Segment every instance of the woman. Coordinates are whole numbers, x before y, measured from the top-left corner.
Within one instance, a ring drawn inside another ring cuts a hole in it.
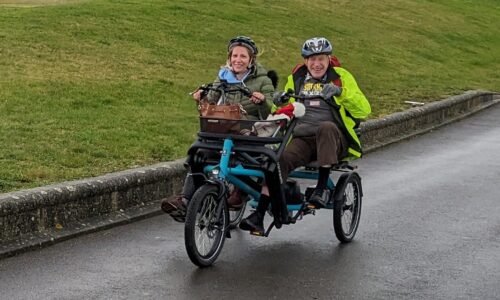
[[[242,93],[228,93],[226,100],[227,102],[233,104],[239,103],[247,113],[246,118],[255,120],[265,119],[269,113],[272,106],[272,96],[274,92],[273,82],[262,65],[257,62],[258,49],[251,38],[244,36],[239,36],[229,41],[227,51],[227,60],[226,65],[221,68],[217,78],[215,84],[219,83],[223,81],[229,84],[240,85],[244,86],[252,92],[250,97],[246,96]],[[194,193],[199,183],[193,181],[193,177],[188,175],[185,180],[184,186],[180,195],[164,199],[161,206],[163,211],[172,216],[176,221],[183,222],[185,218],[185,213],[187,204]],[[243,204],[240,193],[237,190],[233,192],[228,200],[229,205],[240,208]],[[218,92],[212,91],[207,94],[207,100],[215,104],[221,96]],[[197,101],[201,101],[202,91],[199,90],[193,93],[193,98]]]
[[[244,36],[239,36],[229,41],[228,48],[228,57],[226,65],[221,68],[215,83],[216,84],[222,81],[229,83],[227,84],[241,85],[252,91],[252,96],[248,97],[241,93],[231,93],[227,95],[227,101],[232,104],[237,103],[241,104],[248,115],[249,119],[265,119],[269,113],[272,105],[272,95],[274,91],[273,83],[268,76],[268,73],[260,63],[256,62],[256,57],[259,52],[252,39]],[[211,91],[206,98],[211,102],[216,102],[221,95],[217,92]],[[198,101],[201,99],[201,89],[193,93],[193,98]]]

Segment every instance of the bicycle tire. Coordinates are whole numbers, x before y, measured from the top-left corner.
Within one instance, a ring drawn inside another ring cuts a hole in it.
[[[342,175],[339,179],[333,195],[333,201],[334,205],[333,210],[333,225],[336,237],[340,242],[345,243],[351,242],[357,231],[359,224],[361,214],[362,200],[362,194],[361,179],[356,172],[350,172]]]
[[[230,229],[234,229],[238,227],[239,224],[243,218],[246,208],[246,203],[244,203],[244,205],[238,210],[233,210],[229,209],[229,227]]]
[[[185,244],[186,250],[191,261],[196,265],[200,267],[207,267],[213,264],[219,255],[223,247],[226,235],[226,230],[228,230],[228,209],[225,201],[218,201],[218,197],[219,191],[218,187],[212,184],[205,184],[198,189],[193,196],[189,204],[186,215],[185,230]],[[214,242],[205,250],[205,244],[200,244],[202,241],[202,235]]]

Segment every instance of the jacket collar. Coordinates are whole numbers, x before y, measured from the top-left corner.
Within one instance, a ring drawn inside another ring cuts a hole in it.
[[[241,83],[252,73],[252,69],[247,70],[247,71],[244,76],[241,80],[237,79],[236,76],[230,68],[226,67],[222,67],[219,72],[218,76],[221,81],[223,80],[230,84]]]

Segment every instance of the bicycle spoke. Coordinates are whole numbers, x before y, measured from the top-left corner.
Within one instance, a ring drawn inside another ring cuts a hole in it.
[[[361,185],[360,178],[356,173],[345,175],[347,176],[342,178],[346,181],[341,190],[343,198],[338,200],[338,201],[334,207],[334,228],[337,238],[342,242],[349,242],[353,239],[358,227],[361,209]]]
[[[342,229],[346,235],[350,235],[353,229],[353,225],[356,217],[356,196],[353,185],[348,185],[345,190],[344,199],[345,199],[344,204],[342,208]]]
[[[223,230],[223,226],[221,226],[221,222],[218,217],[217,210],[218,206],[216,200],[216,198],[212,195],[208,195],[205,199],[198,213],[198,217],[197,217],[195,234],[196,234],[195,242],[198,248],[199,253],[203,256],[207,255],[211,251],[212,247],[215,242],[215,239],[219,232]]]
[[[224,228],[227,221],[225,217],[225,206],[221,206],[217,203],[217,199],[218,190],[216,186],[210,185],[204,185],[197,190],[192,199],[189,207],[188,212],[185,230],[185,239],[187,252],[192,262],[199,266],[210,266],[220,253],[224,240]],[[223,220],[220,220],[221,216]]]

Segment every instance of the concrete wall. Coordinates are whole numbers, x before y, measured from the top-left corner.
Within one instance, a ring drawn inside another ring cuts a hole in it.
[[[106,175],[98,177],[69,182],[0,195],[0,258],[12,255],[26,250],[57,242],[77,235],[102,229],[160,213],[159,206],[160,199],[180,191],[186,171],[182,165],[184,159]],[[488,92],[472,91],[464,94],[399,113],[381,119],[368,121],[362,124],[362,139],[365,149],[371,151],[382,146],[432,129],[499,102],[498,95]]]

